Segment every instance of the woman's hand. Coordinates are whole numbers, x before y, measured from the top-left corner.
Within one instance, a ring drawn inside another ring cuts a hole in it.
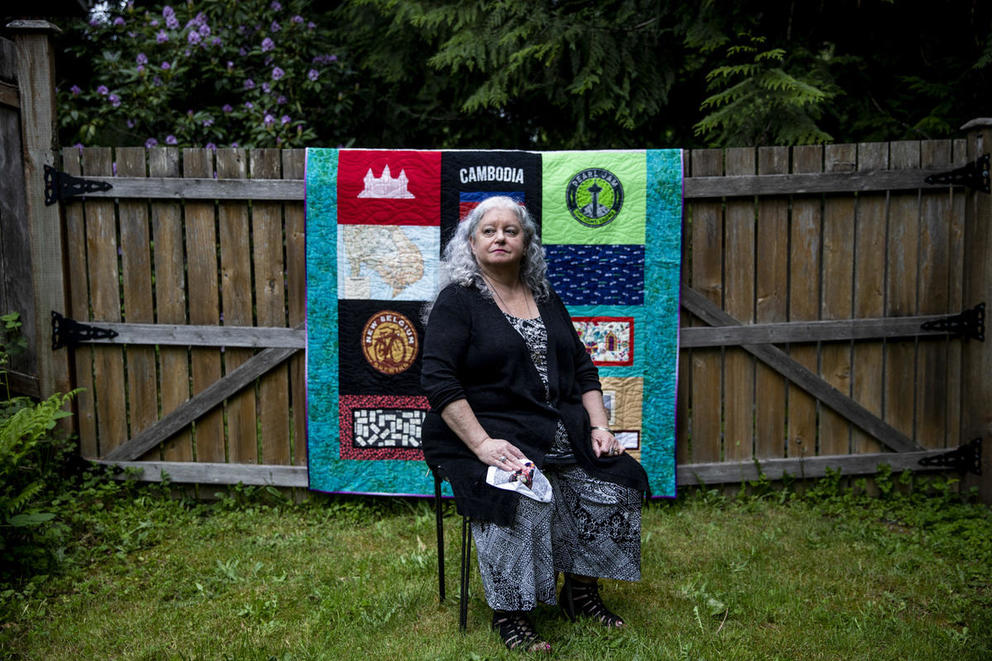
[[[593,450],[597,458],[604,454],[611,456],[616,456],[622,454],[625,450],[623,446],[609,430],[598,429],[592,429],[591,433]]]
[[[482,442],[472,448],[479,460],[488,465],[510,472],[524,468],[525,455],[512,444],[505,440],[486,437]]]

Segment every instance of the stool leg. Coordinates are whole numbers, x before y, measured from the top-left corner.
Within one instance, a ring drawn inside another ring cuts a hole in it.
[[[438,569],[439,597],[440,602],[445,601],[445,582],[444,559],[444,544],[443,523],[441,493],[441,479],[435,472],[435,507],[437,539]]]
[[[461,586],[459,624],[461,630],[465,632],[467,625],[468,587],[470,572],[472,536],[468,517],[463,517],[462,526]]]

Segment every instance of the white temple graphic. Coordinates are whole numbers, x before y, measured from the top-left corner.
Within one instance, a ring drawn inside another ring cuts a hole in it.
[[[362,198],[401,199],[414,199],[414,195],[408,191],[408,179],[403,169],[395,179],[391,175],[388,163],[384,168],[380,177],[376,178],[370,167],[364,178],[364,189],[357,197]]]

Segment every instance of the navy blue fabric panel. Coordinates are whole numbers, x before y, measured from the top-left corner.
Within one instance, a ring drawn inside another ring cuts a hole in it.
[[[605,246],[564,244],[545,246],[549,280],[566,305],[642,305],[644,301],[644,283],[645,249],[643,245],[609,245]]]
[[[459,222],[463,193],[478,193],[479,201],[493,194],[511,194],[516,199],[522,193],[525,205],[537,223],[539,234],[542,208],[541,167],[541,156],[537,153],[521,151],[446,151],[442,153],[441,178],[441,251],[446,246]]]
[[[339,338],[339,392],[343,395],[376,395],[387,393],[394,395],[424,395],[420,385],[422,354],[423,327],[420,316],[424,303],[415,301],[345,300],[338,300]]]

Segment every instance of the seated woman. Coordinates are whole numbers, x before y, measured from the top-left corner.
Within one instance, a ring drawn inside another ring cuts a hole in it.
[[[430,309],[424,344],[422,382],[431,406],[422,427],[422,443],[427,463],[440,467],[452,486],[459,512],[472,518],[480,572],[493,624],[509,649],[550,651],[550,645],[539,637],[528,614],[540,602],[555,605],[557,572],[566,575],[557,602],[570,619],[585,614],[610,627],[624,627],[623,619],[606,608],[599,596],[597,577],[633,581],[640,579],[640,505],[648,480],[640,464],[628,455],[609,429],[597,371],[573,327],[568,313],[546,279],[546,265],[535,225],[526,209],[508,197],[492,197],[480,203],[460,225],[444,252],[438,294]],[[511,473],[524,469],[529,460],[548,478],[553,496],[548,504],[486,482],[489,467]]]

